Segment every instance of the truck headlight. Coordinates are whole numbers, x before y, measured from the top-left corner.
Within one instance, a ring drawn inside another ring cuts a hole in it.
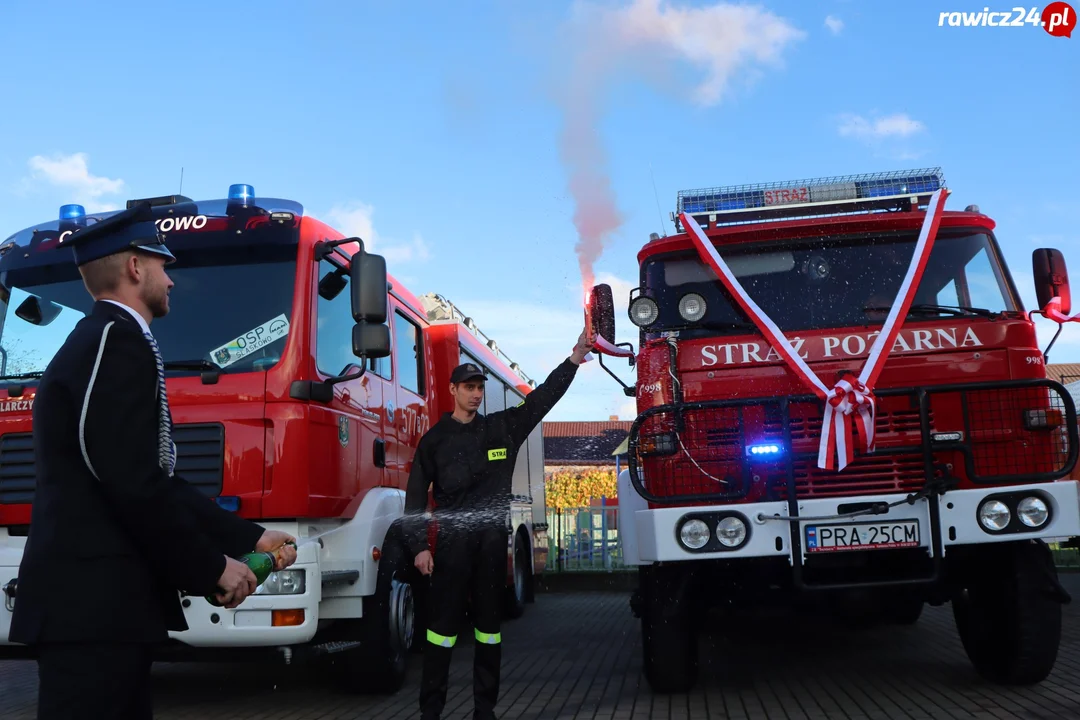
[[[710,531],[708,526],[704,521],[697,519],[691,519],[682,525],[680,529],[680,539],[685,546],[691,549],[699,549],[705,546],[708,542],[710,538]]]
[[[1045,524],[1049,516],[1049,511],[1045,502],[1041,499],[1037,497],[1026,497],[1017,505],[1017,513],[1020,521],[1029,527],[1037,528]]]
[[[717,526],[717,537],[720,543],[728,547],[737,547],[745,541],[747,534],[747,529],[745,523],[737,517],[729,516],[721,520]]]
[[[631,302],[628,309],[628,313],[632,322],[639,327],[651,326],[657,319],[659,314],[658,305],[652,298],[640,296]]]
[[[278,571],[270,574],[265,582],[256,590],[256,594],[271,595],[283,595],[304,594],[306,587],[306,575],[304,569],[289,569]]]
[[[695,322],[701,319],[705,314],[707,306],[704,297],[696,293],[688,293],[681,298],[679,302],[678,309],[681,316],[689,322]]]
[[[1000,531],[1004,529],[1009,525],[1011,518],[1009,507],[999,500],[990,500],[983,503],[979,508],[978,515],[980,523],[989,531]]]

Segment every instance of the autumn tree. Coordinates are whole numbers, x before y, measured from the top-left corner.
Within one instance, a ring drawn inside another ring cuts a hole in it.
[[[616,475],[613,469],[602,469],[585,468],[554,471],[546,481],[546,495],[548,508],[560,511],[569,508],[577,508],[588,507],[593,499],[604,497],[613,499],[617,497]]]

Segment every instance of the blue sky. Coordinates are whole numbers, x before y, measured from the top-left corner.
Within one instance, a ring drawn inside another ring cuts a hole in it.
[[[976,203],[998,222],[997,234],[1029,309],[1033,304],[1030,250],[1044,245],[1063,249],[1080,279],[1080,177],[1072,164],[1080,154],[1080,38],[1054,38],[1037,28],[938,28],[940,11],[981,11],[988,3],[770,2],[738,9],[717,3],[604,3],[590,13],[583,4],[487,2],[397,5],[390,3],[186,3],[180,8],[133,2],[92,4],[6,0],[0,7],[0,236],[54,216],[60,204],[81,201],[90,207],[119,206],[127,198],[176,192],[184,169],[183,193],[199,199],[224,196],[229,183],[250,182],[259,194],[291,198],[345,230],[364,233],[414,293],[441,292],[461,307],[538,381],[568,353],[582,326],[575,209],[562,133],[568,117],[582,134],[570,157],[595,163],[589,179],[606,178],[621,221],[607,239],[594,270],[620,292],[619,334],[633,341],[624,295],[636,277],[636,253],[651,232],[673,232],[669,218],[678,189],[941,165],[953,194],[948,209]],[[631,418],[628,400],[596,363],[588,364],[549,420]],[[1050,360],[1080,362],[1080,325],[1071,325],[1057,342]],[[632,377],[622,361],[614,366],[625,379]]]

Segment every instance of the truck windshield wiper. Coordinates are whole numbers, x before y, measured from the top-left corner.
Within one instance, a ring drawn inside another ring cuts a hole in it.
[[[705,321],[698,324],[701,327],[712,330],[757,330],[757,326],[753,322],[734,321],[730,322],[716,321]]]
[[[28,373],[7,375],[0,376],[0,381],[32,379],[39,379],[45,374],[42,370]]]
[[[987,309],[962,306],[949,306],[933,304],[913,304],[909,309],[909,314],[945,314],[962,317],[975,315],[991,318],[997,317],[1001,314]],[[862,308],[864,312],[878,312],[887,313],[892,308],[889,306],[871,306]]]
[[[167,361],[163,363],[165,370],[202,370],[201,379],[203,384],[216,384],[221,374],[224,370],[220,367],[204,359],[196,359],[192,360],[179,360]]]
[[[166,370],[209,370],[221,372],[222,368],[204,359],[197,359],[195,360],[176,360],[163,362]]]

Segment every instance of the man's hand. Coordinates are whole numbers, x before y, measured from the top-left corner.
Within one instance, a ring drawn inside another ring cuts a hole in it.
[[[272,553],[275,557],[275,571],[282,570],[290,566],[295,562],[297,554],[295,537],[283,532],[274,530],[266,530],[256,544],[255,551]]]
[[[424,575],[430,575],[433,571],[433,556],[430,550],[424,550],[416,555],[414,562],[415,567]]]
[[[231,609],[240,605],[247,596],[255,592],[257,585],[257,580],[252,570],[245,564],[232,558],[226,557],[226,567],[218,581],[219,591],[216,595],[216,599],[225,607]]]
[[[584,361],[586,355],[594,349],[595,339],[588,336],[588,329],[585,329],[580,335],[570,358],[573,363],[579,365]]]

